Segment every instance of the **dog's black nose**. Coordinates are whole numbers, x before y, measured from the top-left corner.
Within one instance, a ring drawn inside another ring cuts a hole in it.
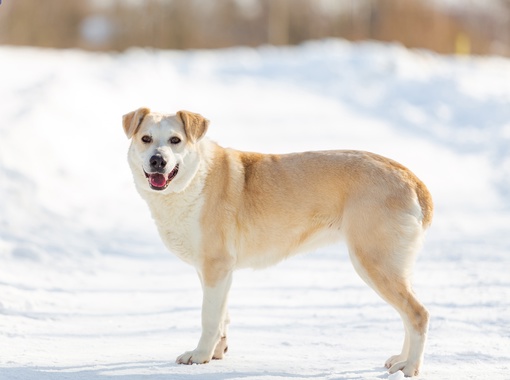
[[[163,169],[164,169],[167,163],[161,154],[157,153],[150,158],[150,167],[155,171],[159,171]]]

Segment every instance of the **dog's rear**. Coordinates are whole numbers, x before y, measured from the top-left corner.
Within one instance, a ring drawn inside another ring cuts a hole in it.
[[[365,193],[360,201],[355,197],[352,201],[356,203],[347,208],[345,215],[345,232],[351,260],[357,272],[381,297],[395,308],[401,316],[405,327],[405,338],[401,353],[389,358],[385,364],[391,374],[401,369],[407,377],[418,375],[421,365],[429,320],[429,313],[417,299],[411,287],[411,275],[416,256],[421,246],[425,229],[431,224],[433,213],[433,205],[431,196],[425,185],[409,170],[395,161],[373,154],[367,153],[377,166],[386,167],[387,173],[378,180],[386,182],[384,186],[373,189],[383,194],[373,194],[373,199]]]

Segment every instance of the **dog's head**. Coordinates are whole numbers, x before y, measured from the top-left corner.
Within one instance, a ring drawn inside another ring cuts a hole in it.
[[[158,192],[178,192],[184,190],[197,172],[200,160],[197,142],[201,140],[208,128],[208,120],[197,114],[186,111],[180,111],[175,114],[166,114],[154,113],[146,108],[141,108],[123,116],[123,127],[127,137],[131,139],[131,145],[129,151],[129,162],[134,175],[137,186]]]

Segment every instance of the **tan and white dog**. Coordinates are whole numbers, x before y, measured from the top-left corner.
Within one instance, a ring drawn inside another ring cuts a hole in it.
[[[275,155],[243,152],[222,147],[204,137],[209,121],[197,114],[185,111],[170,114],[154,113],[145,107],[123,115],[123,129],[131,141],[128,158],[138,192],[147,202],[161,237],[168,249],[197,269],[203,288],[202,333],[196,348],[179,356],[176,361],[183,364],[206,363],[213,359],[222,359],[227,349],[227,331],[228,323],[227,300],[234,270],[246,267],[267,267],[301,251],[305,251],[345,238],[355,270],[380,296],[399,312],[405,328],[405,339],[401,353],[387,359],[386,366],[391,373],[402,370],[407,377],[417,375],[421,366],[430,315],[413,293],[410,281],[411,271],[426,228],[431,222],[433,207],[431,196],[425,186],[412,172],[394,161],[375,154],[359,151],[330,151]]]

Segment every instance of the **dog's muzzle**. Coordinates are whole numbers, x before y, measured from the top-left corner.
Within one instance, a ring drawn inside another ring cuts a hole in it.
[[[175,178],[178,172],[179,168],[179,164],[176,164],[173,170],[167,175],[160,173],[148,173],[144,171],[145,176],[148,180],[151,189],[159,191],[166,189],[171,181]]]

